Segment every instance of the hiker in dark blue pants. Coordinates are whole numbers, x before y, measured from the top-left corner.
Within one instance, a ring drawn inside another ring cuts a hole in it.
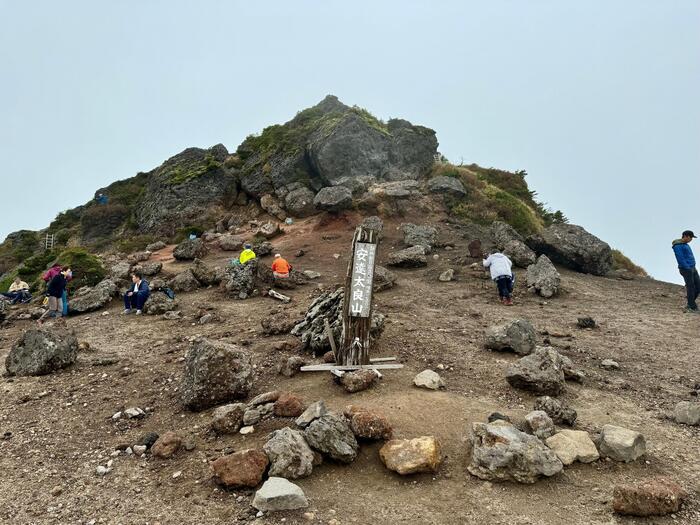
[[[696,262],[692,251],[689,244],[696,237],[692,231],[687,230],[682,233],[682,238],[673,241],[672,246],[678,265],[679,271],[684,280],[687,294],[687,306],[685,311],[689,313],[698,313],[697,299],[700,294],[700,276],[696,268]]]
[[[124,314],[130,314],[134,308],[138,316],[142,314],[143,307],[150,295],[149,283],[143,279],[140,271],[134,271],[131,276],[133,285],[124,295],[124,303],[125,307]]]

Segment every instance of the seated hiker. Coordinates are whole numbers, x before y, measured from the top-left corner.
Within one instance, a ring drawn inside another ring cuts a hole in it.
[[[47,286],[48,308],[38,320],[39,324],[43,324],[45,317],[63,317],[63,297],[68,282],[72,277],[72,273],[70,267],[61,267],[61,271],[52,277]]]
[[[142,278],[142,273],[139,271],[134,271],[131,276],[131,278],[133,285],[124,295],[124,301],[125,307],[124,314],[130,314],[134,308],[138,316],[142,314],[143,307],[150,294],[149,283]]]
[[[499,252],[493,252],[483,262],[483,266],[489,269],[492,280],[494,280],[497,286],[500,299],[503,304],[509,306],[513,304],[512,297],[514,278],[512,271],[512,262],[507,256]]]
[[[274,255],[274,260],[271,266],[273,272],[273,276],[277,279],[285,279],[289,278],[289,274],[292,268],[292,266],[278,253]]]
[[[255,259],[256,255],[252,248],[251,244],[245,242],[244,246],[244,250],[240,253],[239,260],[240,264],[244,264],[251,260]]]
[[[26,302],[31,299],[31,295],[29,292],[29,287],[26,282],[22,281],[20,277],[15,277],[14,281],[9,287],[8,291],[1,294],[11,300],[11,304],[16,304],[19,302]]]

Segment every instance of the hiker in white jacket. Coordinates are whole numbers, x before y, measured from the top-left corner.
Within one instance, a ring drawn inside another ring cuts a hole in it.
[[[507,256],[499,252],[494,252],[487,257],[483,262],[483,266],[489,269],[491,277],[497,285],[500,299],[503,304],[509,306],[513,304],[512,298],[513,286],[514,281],[512,271],[512,262]]]

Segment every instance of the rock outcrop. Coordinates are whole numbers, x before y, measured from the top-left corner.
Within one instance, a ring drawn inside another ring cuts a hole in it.
[[[554,262],[579,272],[602,276],[607,274],[612,268],[612,252],[609,245],[590,233],[580,226],[569,224],[553,224],[537,235],[532,236],[527,239],[527,244],[538,254],[545,254]]]
[[[506,378],[511,386],[535,392],[540,394],[557,395],[565,389],[565,378],[561,356],[554,348],[538,347],[535,352],[520,359],[508,367],[506,373]]]
[[[92,288],[87,288],[79,290],[73,298],[69,302],[69,309],[71,313],[83,313],[98,310],[106,306],[118,292],[117,286],[112,279],[105,279]]]
[[[536,341],[536,333],[532,324],[527,319],[517,319],[490,326],[485,333],[485,346],[490,349],[497,350],[511,350],[520,355],[528,355],[535,349]]]
[[[537,294],[545,298],[549,298],[557,294],[560,286],[560,275],[550,260],[546,255],[540,255],[536,263],[527,267],[527,284],[530,289]]]

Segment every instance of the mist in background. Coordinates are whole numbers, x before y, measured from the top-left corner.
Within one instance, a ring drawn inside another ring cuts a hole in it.
[[[0,238],[17,229],[43,229],[59,212],[90,201],[96,189],[153,168],[188,146],[208,147],[222,141],[232,152],[247,135],[288,119],[332,92],[347,104],[363,106],[382,119],[400,117],[436,130],[442,153],[451,161],[528,172],[527,181],[543,201],[619,249],[657,278],[681,283],[669,243],[687,228],[699,231],[698,200],[700,189],[700,3],[695,0],[667,2],[636,0],[565,2],[550,0],[474,2],[460,1],[251,2],[225,1],[15,2],[0,0],[0,171],[2,203]]]

